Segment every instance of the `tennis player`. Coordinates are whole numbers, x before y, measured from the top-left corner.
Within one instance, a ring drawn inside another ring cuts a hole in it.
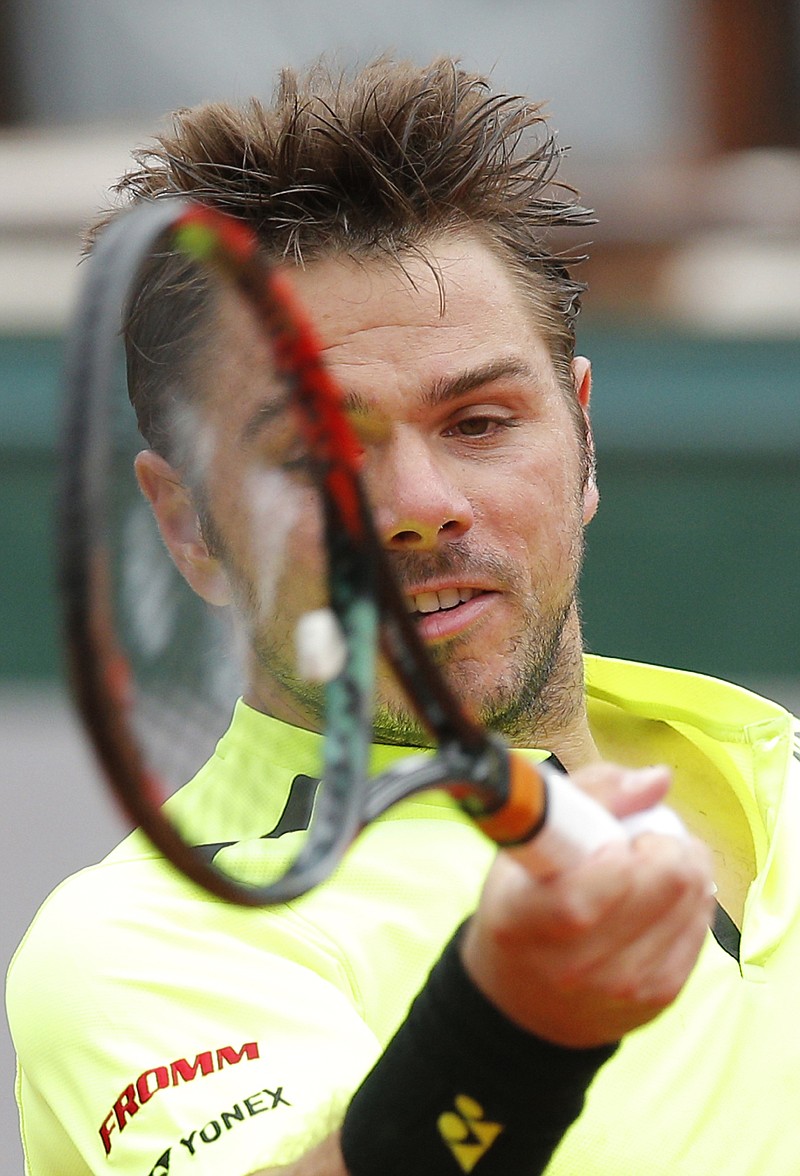
[[[350,82],[285,75],[273,106],[188,110],[120,185],[126,203],[184,191],[245,217],[291,273],[321,333],[329,366],[380,438],[365,467],[381,530],[421,630],[458,693],[516,747],[546,747],[618,816],[645,809],[669,793],[694,835],[684,841],[647,834],[542,882],[526,869],[526,848],[500,853],[441,795],[420,797],[366,831],[333,879],[299,902],[265,912],[232,908],[199,894],[134,838],[58,889],[44,905],[11,965],[7,1002],[19,1058],[18,1090],[28,1173],[241,1174],[503,1173],[788,1176],[796,1171],[800,1135],[790,1110],[800,1083],[800,1047],[787,1038],[800,945],[794,721],[780,707],[724,683],[661,668],[583,657],[576,599],[583,533],[598,504],[589,422],[590,364],[573,353],[579,291],[548,235],[586,215],[551,185],[556,150],[535,107],[498,94],[445,60],[423,70],[382,60]],[[240,468],[261,439],[257,410],[263,370],[258,342],[232,310],[166,256],[155,261],[133,305],[129,327],[129,388],[149,447],[136,470],[175,563],[201,597],[247,611],[257,597],[257,558],[242,526]],[[232,724],[198,783],[213,792],[251,775],[272,781],[278,805],[318,757],[319,701],[281,658],[281,632],[261,624]],[[165,399],[179,395],[199,404],[218,439],[205,486],[190,491],[171,462]],[[383,766],[425,741],[396,685],[379,680],[375,764]]]

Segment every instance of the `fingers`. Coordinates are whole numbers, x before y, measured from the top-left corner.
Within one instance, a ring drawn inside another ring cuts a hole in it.
[[[534,886],[524,874],[515,877],[509,868],[502,881],[507,896],[497,924],[509,934],[522,927],[546,943],[572,944],[591,967],[601,946],[609,954],[621,951],[653,925],[666,922],[672,910],[680,923],[683,903],[701,908],[701,917],[709,912],[710,855],[700,841],[645,834],[632,843],[617,843],[606,847],[577,865]],[[603,933],[596,945],[592,936],[595,929]]]
[[[589,794],[616,816],[621,818],[654,806],[662,801],[668,792],[672,779],[671,771],[666,765],[654,765],[636,769],[625,768],[615,764],[599,762],[578,770],[571,777],[574,783]]]
[[[683,843],[671,837],[643,836],[629,848],[628,861],[608,863],[600,855],[588,866],[581,890],[581,919],[571,919],[568,958],[557,946],[565,947],[564,930],[550,932],[556,950],[550,954],[560,971],[558,982],[567,992],[590,986],[608,999],[628,1002],[634,1023],[640,1011],[660,1008],[674,998],[684,983],[705,938],[714,911],[709,891],[710,861],[706,848],[697,842]],[[555,896],[555,904],[543,917],[554,922],[564,919],[559,908],[560,896]],[[562,885],[573,891],[570,879],[562,879]],[[543,923],[541,930],[543,939],[548,934]],[[575,897],[571,894],[570,905],[575,908]]]
[[[464,941],[465,963],[480,987],[514,1020],[547,1039],[569,1046],[588,1046],[613,1041],[652,1018],[677,995],[689,975],[706,936],[713,910],[710,854],[695,838],[678,839],[645,833],[632,843],[614,843],[555,877],[535,881],[509,853],[500,854],[487,881],[482,900]]]

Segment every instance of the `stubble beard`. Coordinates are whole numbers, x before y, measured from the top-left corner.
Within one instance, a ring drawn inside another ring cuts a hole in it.
[[[574,596],[545,626],[539,617],[531,618],[520,636],[515,639],[507,656],[507,671],[502,682],[487,691],[482,681],[482,664],[477,658],[460,658],[458,641],[429,650],[456,698],[465,701],[483,726],[501,735],[512,746],[549,746],[551,735],[566,726],[579,709],[581,691],[576,688],[576,680],[582,682],[579,639],[575,642],[572,635],[578,631],[576,606]],[[374,722],[375,739],[382,743],[424,747],[431,744],[431,736],[414,712],[390,703],[376,707]],[[481,699],[477,708],[468,704],[474,699]]]
[[[481,658],[469,653],[470,635],[428,648],[457,699],[463,700],[483,725],[501,735],[510,745],[547,747],[579,710],[582,700],[582,659],[576,588],[582,553],[582,535],[580,531],[570,561],[571,573],[559,602],[545,609],[538,600],[522,601],[512,587],[518,581],[509,561],[484,555],[474,558],[455,548],[441,555],[406,555],[394,568],[403,587],[443,574],[479,578],[502,585],[518,602],[522,620],[516,635],[508,641],[503,679],[487,689],[483,680],[485,671]],[[316,730],[324,731],[325,688],[298,677],[284,647],[280,648],[263,628],[252,643],[257,672],[276,683],[281,693],[293,701],[292,712],[305,713]],[[431,746],[432,737],[411,706],[378,699],[373,718],[374,742],[413,747]],[[248,610],[253,617],[257,605],[254,592],[247,588]],[[546,585],[542,596],[553,600],[552,586]]]

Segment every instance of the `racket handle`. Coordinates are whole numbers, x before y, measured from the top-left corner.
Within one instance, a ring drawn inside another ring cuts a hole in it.
[[[607,845],[633,839],[643,833],[650,832],[685,839],[688,835],[679,817],[665,805],[659,804],[620,820],[572,782],[570,777],[548,762],[532,765],[512,753],[511,762],[514,813],[512,822],[504,827],[502,810],[479,823],[499,844],[524,846],[525,865],[530,872],[541,877],[560,872]],[[522,814],[528,798],[528,824],[526,833],[522,833]]]
[[[535,855],[547,872],[556,872],[569,867],[608,844],[633,839],[643,833],[649,832],[686,838],[686,831],[677,815],[662,803],[619,820],[590,796],[575,785],[569,777],[554,769],[547,782],[547,806],[544,824],[533,840]]]

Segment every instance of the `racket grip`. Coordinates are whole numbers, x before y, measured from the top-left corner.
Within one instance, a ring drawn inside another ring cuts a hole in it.
[[[512,793],[515,797],[515,835],[510,835],[510,827],[500,836],[499,813],[493,815],[489,829],[483,821],[478,823],[501,845],[523,847],[526,869],[540,877],[557,873],[577,863],[606,845],[631,840],[643,833],[650,832],[685,839],[688,835],[679,817],[665,805],[659,804],[620,820],[615,817],[597,801],[575,785],[567,775],[551,764],[531,765],[511,754]],[[521,836],[521,813],[526,793],[530,799],[528,831]]]

